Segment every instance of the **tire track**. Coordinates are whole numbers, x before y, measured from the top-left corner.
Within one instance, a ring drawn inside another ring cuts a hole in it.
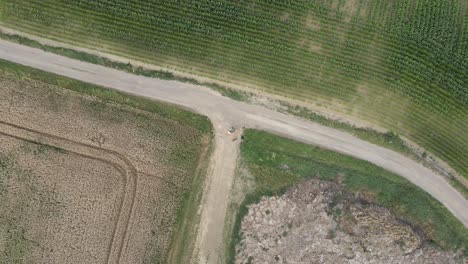
[[[32,143],[45,145],[51,147],[58,148],[64,151],[83,157],[100,161],[113,167],[120,173],[123,179],[124,187],[122,199],[120,200],[118,217],[114,225],[111,241],[108,247],[108,252],[106,258],[106,263],[120,263],[121,256],[129,228],[134,209],[138,178],[137,171],[128,159],[123,155],[115,151],[101,148],[95,146],[50,134],[10,123],[0,120],[0,135],[10,137]],[[39,142],[38,138],[42,139]]]

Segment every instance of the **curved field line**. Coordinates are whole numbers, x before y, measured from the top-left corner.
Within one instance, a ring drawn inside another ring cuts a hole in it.
[[[108,252],[106,258],[106,263],[119,263],[121,256],[124,243],[128,233],[129,225],[134,208],[137,185],[137,171],[128,159],[123,155],[115,151],[110,150],[97,147],[83,143],[27,128],[0,120],[0,135],[10,137],[32,143],[44,145],[57,148],[77,155],[83,157],[100,161],[109,165],[116,169],[122,175],[124,186],[124,193],[120,202],[118,217],[114,225],[111,241],[108,247]],[[42,141],[37,140],[38,136],[46,140]],[[123,228],[122,235],[118,232]]]

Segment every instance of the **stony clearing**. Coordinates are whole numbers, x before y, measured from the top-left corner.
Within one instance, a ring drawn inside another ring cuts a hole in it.
[[[190,192],[195,172],[201,164],[199,155],[210,143],[200,130],[159,115],[104,101],[37,80],[21,77],[0,70],[0,190],[9,190],[1,195],[2,203],[0,210],[0,259],[6,259],[8,263],[65,263],[141,263],[166,261],[171,251],[171,244],[177,233],[177,216],[180,212],[184,197]],[[9,171],[3,172],[3,163]]]
[[[390,211],[368,202],[373,199],[364,195],[356,197],[345,191],[340,183],[333,181],[325,181],[312,178],[292,187],[281,196],[264,197],[256,204],[250,205],[247,213],[242,222],[241,229],[242,239],[236,247],[236,263],[383,263],[425,263],[457,263],[464,264],[468,263],[468,258],[464,257],[460,253],[444,252],[430,245],[422,232],[395,218]]]

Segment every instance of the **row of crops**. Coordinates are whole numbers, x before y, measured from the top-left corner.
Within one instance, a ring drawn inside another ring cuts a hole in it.
[[[376,0],[282,1],[222,0],[179,1],[131,0],[4,0],[0,5],[0,22],[10,27],[49,38],[125,56],[151,63],[239,84],[244,84],[273,93],[314,103],[318,101],[335,102],[328,107],[381,125],[407,137],[444,159],[468,178],[468,170],[464,164],[468,157],[468,121],[468,89],[466,83],[466,74],[468,67],[468,45],[466,21],[467,5],[464,0],[398,0],[394,1]]]

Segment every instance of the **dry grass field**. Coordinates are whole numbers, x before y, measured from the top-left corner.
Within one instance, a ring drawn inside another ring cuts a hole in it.
[[[121,173],[110,164],[69,152],[9,136],[2,133],[0,137],[1,151],[0,157],[1,161],[2,185],[0,214],[2,218],[0,225],[2,232],[0,236],[2,257],[1,263],[61,263],[65,260],[70,263],[105,263],[109,246],[112,242],[113,232],[119,215],[120,203],[123,197],[124,182]]]
[[[72,90],[77,87],[87,87],[85,84],[46,74],[27,75],[30,69],[3,63],[0,69],[0,218],[0,263],[165,263],[170,257],[179,254],[172,249],[188,245],[179,243],[190,229],[181,229],[182,223],[190,220],[183,218],[197,200],[196,191],[207,157],[210,140],[210,134],[192,123],[177,119],[178,115],[185,117],[189,115],[170,106],[163,106],[166,110],[152,112],[128,106],[136,104],[138,98],[128,97],[128,105],[112,102],[109,98],[114,92],[91,87],[87,95]],[[193,119],[208,123],[194,115]]]

